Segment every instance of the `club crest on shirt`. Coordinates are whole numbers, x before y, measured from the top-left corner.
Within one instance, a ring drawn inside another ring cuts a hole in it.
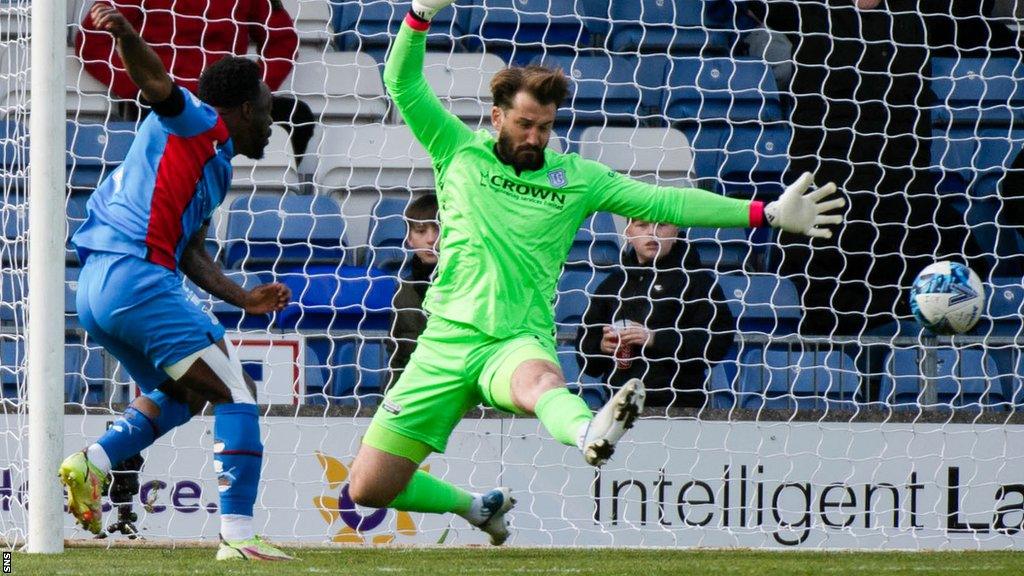
[[[561,169],[557,169],[548,172],[547,176],[550,184],[556,188],[563,188],[567,183],[565,170]]]

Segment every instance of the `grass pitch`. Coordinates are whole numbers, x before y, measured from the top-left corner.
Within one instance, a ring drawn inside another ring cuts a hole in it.
[[[652,576],[661,575],[760,576],[782,574],[787,576],[844,574],[981,575],[1005,576],[1020,573],[1024,560],[1023,552],[858,553],[792,552],[709,550],[515,549],[454,548],[384,548],[299,549],[294,551],[300,560],[287,563],[218,563],[213,560],[215,550],[210,548],[165,549],[153,548],[70,548],[64,554],[47,556],[13,553],[11,574],[94,576],[98,575],[149,576],[177,574],[256,575],[288,576],[309,574],[462,576],[467,575],[537,575]]]

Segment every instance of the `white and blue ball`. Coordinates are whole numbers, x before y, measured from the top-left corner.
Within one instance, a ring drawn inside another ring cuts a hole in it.
[[[929,265],[919,273],[913,284],[910,294],[910,303],[913,314],[923,327],[937,334],[960,334],[968,331],[976,325],[985,307],[985,295],[983,286],[977,274],[965,265],[955,262],[943,261]]]

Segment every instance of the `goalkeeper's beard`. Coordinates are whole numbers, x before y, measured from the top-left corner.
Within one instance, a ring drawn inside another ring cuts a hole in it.
[[[497,151],[501,159],[505,162],[510,164],[518,171],[532,171],[537,170],[543,167],[544,159],[543,149],[526,143],[516,148],[513,144],[510,136],[503,131],[500,131],[498,136],[497,145]]]

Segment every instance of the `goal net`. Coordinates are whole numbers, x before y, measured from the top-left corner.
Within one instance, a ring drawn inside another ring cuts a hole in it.
[[[551,437],[536,420],[481,407],[468,412],[443,453],[424,462],[431,473],[478,492],[506,484],[517,496],[511,545],[902,549],[1020,548],[1024,515],[1021,330],[1023,209],[1018,175],[1024,74],[1016,48],[996,45],[999,30],[1016,33],[1016,20],[994,14],[921,13],[913,1],[862,9],[825,2],[765,3],[555,0],[462,0],[437,15],[427,36],[426,80],[448,110],[474,129],[491,129],[490,79],[507,65],[543,64],[564,70],[571,94],[558,110],[549,149],[582,155],[635,178],[666,186],[698,187],[731,197],[771,201],[803,171],[815,171],[818,184],[834,180],[849,200],[846,223],[831,241],[808,242],[763,228],[667,230],[653,257],[645,255],[653,238],[616,214],[597,213],[582,223],[569,251],[554,303],[558,357],[569,387],[596,410],[627,377],[641,377],[649,388],[648,408],[607,465],[597,471]],[[360,441],[393,376],[392,357],[413,339],[391,333],[396,312],[423,319],[397,292],[423,290],[430,273],[407,243],[406,209],[436,188],[431,160],[405,124],[381,82],[384,60],[409,3],[380,0],[252,0],[252,15],[228,12],[174,13],[167,2],[119,3],[186,86],[197,59],[249,52],[275,80],[275,126],[264,159],[235,158],[232,188],[211,223],[206,247],[231,279],[248,288],[276,280],[290,286],[293,301],[282,313],[247,315],[182,279],[226,329],[258,391],[266,455],[256,512],[257,531],[284,544],[482,544],[486,537],[457,518],[355,507],[345,483]],[[89,0],[68,0],[66,109],[32,112],[66,115],[65,452],[91,444],[139,392],[126,371],[82,330],[74,304],[81,264],[69,241],[86,217],[89,195],[123,160],[147,111],[136,95],[120,93],[109,37],[88,27]],[[0,437],[0,531],[11,546],[24,541],[27,522],[26,375],[27,237],[62,231],[27,229],[30,1],[0,2],[0,137],[3,237],[0,241],[0,387],[4,424]],[[105,507],[105,526],[131,511],[141,538],[170,544],[217,539],[219,502],[212,460],[212,416],[200,416],[147,449],[136,493]],[[958,260],[978,272],[985,287],[985,306],[975,329],[954,337],[932,335],[911,317],[907,292],[918,270],[937,260]],[[649,345],[601,347],[603,329],[633,323],[651,330]],[[992,30],[990,46],[964,44],[963,21]],[[65,538],[90,538],[65,516]],[[556,180],[550,190],[512,189],[522,195],[559,194]]]

